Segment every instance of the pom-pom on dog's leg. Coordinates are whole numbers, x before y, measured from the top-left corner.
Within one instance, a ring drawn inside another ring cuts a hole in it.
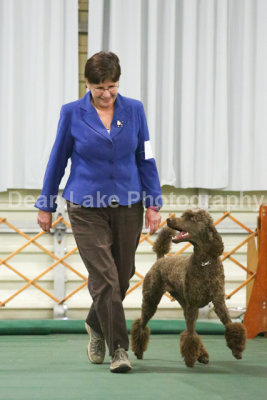
[[[232,322],[225,325],[226,329],[225,334],[227,345],[232,351],[233,356],[237,359],[241,359],[242,357],[242,352],[244,351],[246,343],[246,330],[244,325],[240,323],[232,323]]]
[[[201,341],[199,337],[196,333],[192,333],[190,334],[185,329],[180,335],[180,347],[181,355],[183,356],[185,363],[187,367],[194,367],[195,363],[198,359],[200,357],[201,351]]]
[[[233,356],[237,359],[242,359],[242,352],[244,351],[246,343],[246,329],[244,325],[240,323],[234,323],[232,322],[225,304],[224,293],[222,293],[220,297],[213,301],[215,309],[215,311],[224,325],[226,329],[225,334],[227,345],[232,351]]]
[[[132,350],[138,359],[143,359],[143,354],[146,349],[147,349],[150,335],[150,330],[148,326],[143,327],[142,322],[140,317],[133,322],[131,330],[131,344]]]

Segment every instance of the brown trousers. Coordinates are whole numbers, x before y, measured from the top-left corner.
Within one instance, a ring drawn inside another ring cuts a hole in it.
[[[135,204],[130,207],[126,206],[99,208],[93,208],[78,206],[67,201],[68,212],[74,236],[82,259],[89,273],[88,286],[93,302],[86,320],[89,326],[97,332],[102,332],[109,348],[109,353],[112,357],[116,348],[121,347],[128,351],[129,342],[122,302],[129,286],[129,281],[135,271],[135,252],[141,235],[143,220],[143,207],[141,202]]]

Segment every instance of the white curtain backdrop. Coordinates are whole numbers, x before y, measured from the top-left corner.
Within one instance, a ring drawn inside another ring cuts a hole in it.
[[[122,67],[122,74],[119,91],[124,95],[141,99],[146,109],[152,142],[162,183],[184,188],[193,187],[215,189],[240,190],[267,190],[267,184],[267,34],[267,0],[89,0],[89,37],[88,52],[89,56],[101,50],[113,51],[119,55]]]
[[[0,154],[0,191],[4,191],[9,188],[41,188],[46,164],[56,132],[61,104],[78,99],[78,0],[0,0]]]

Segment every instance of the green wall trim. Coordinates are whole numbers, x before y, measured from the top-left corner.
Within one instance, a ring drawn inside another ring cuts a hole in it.
[[[0,321],[0,335],[41,335],[67,333],[86,333],[83,320],[67,320],[4,320]],[[149,325],[152,334],[166,334],[179,333],[185,329],[185,320],[150,320]],[[197,324],[197,332],[201,334],[223,334],[225,330],[224,326],[221,323],[208,321],[199,321]],[[132,324],[132,320],[127,320],[127,328],[129,333]]]

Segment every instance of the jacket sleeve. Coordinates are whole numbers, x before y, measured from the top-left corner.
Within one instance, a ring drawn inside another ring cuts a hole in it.
[[[149,133],[144,109],[142,103],[138,103],[140,104],[139,113],[140,129],[139,127],[138,146],[136,152],[136,160],[142,187],[143,195],[144,199],[145,207],[154,206],[162,207],[162,196],[158,173],[155,160],[153,157],[149,136]]]
[[[50,155],[45,174],[41,194],[34,206],[40,210],[52,212],[56,211],[57,205],[56,201],[59,185],[64,174],[68,159],[71,156],[73,147],[73,141],[70,130],[70,114],[63,106],[61,109],[56,138]]]

